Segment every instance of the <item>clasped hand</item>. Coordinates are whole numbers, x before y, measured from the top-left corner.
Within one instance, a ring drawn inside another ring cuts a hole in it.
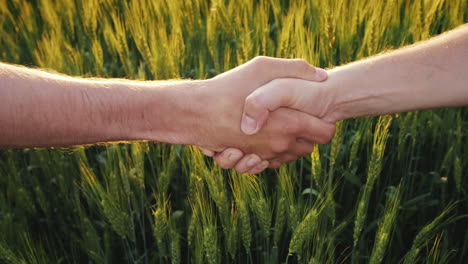
[[[206,89],[210,104],[209,120],[204,120],[205,124],[209,124],[205,129],[206,139],[202,140],[198,146],[205,155],[213,157],[222,168],[234,168],[239,172],[259,173],[268,167],[277,168],[283,163],[292,161],[311,153],[316,143],[322,144],[329,143],[335,132],[335,124],[330,120],[325,121],[320,119],[325,117],[328,103],[320,98],[321,86],[312,86],[327,79],[327,74],[325,70],[313,67],[303,60],[299,59],[282,59],[267,57],[257,57],[252,60],[240,66],[206,81]],[[307,98],[314,98],[314,102],[310,102]]]

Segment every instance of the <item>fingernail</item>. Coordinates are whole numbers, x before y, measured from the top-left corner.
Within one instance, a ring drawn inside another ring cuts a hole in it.
[[[244,115],[241,125],[241,129],[244,133],[249,135],[254,134],[256,130],[257,124],[256,120],[246,115]]]
[[[316,74],[321,78],[319,79],[323,80],[327,79],[328,75],[328,74],[325,70],[320,68],[316,68]]]
[[[253,158],[250,158],[247,162],[247,166],[250,167],[252,167],[257,164],[257,159]]]
[[[236,161],[241,157],[237,154],[239,153],[231,152],[228,154],[228,160],[231,161]]]

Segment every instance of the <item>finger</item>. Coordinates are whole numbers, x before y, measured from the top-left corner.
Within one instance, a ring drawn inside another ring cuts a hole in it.
[[[335,124],[332,124],[310,115],[301,112],[297,112],[297,117],[298,115],[300,127],[297,133],[297,136],[311,143],[326,144],[330,142],[334,135],[336,130]]]
[[[277,161],[270,161],[269,168],[279,168],[282,164],[281,162]]]
[[[215,152],[211,150],[198,146],[197,146],[200,151],[205,155],[211,157],[213,157],[215,154]]]
[[[291,152],[290,149],[296,139],[300,138],[311,143],[325,144],[331,141],[335,133],[336,129],[335,125],[324,121],[306,113],[288,108],[281,108],[271,113],[272,120],[284,120],[279,128],[275,129],[281,129],[288,140],[292,140],[293,142],[287,140],[288,144],[281,144],[283,146],[274,151],[277,153]],[[282,142],[281,139],[277,139],[273,142],[277,145]],[[278,125],[278,122],[272,123],[272,125]],[[264,157],[263,158],[271,160],[270,158]]]
[[[293,149],[292,153],[297,156],[299,157],[306,156],[313,152],[314,148],[314,144],[304,139],[300,138],[296,140],[296,143]]]
[[[269,166],[269,162],[265,160],[261,162],[261,163],[250,170],[249,169],[249,173],[253,174],[257,174],[263,171]]]
[[[241,129],[245,134],[250,135],[257,133],[265,124],[269,117],[269,113],[281,107],[289,107],[297,96],[301,96],[300,88],[296,85],[290,85],[295,82],[289,82],[288,79],[278,79],[270,82],[256,90],[246,97],[244,105],[242,120],[241,125]],[[301,84],[305,84],[303,80]]]
[[[314,115],[318,115],[319,113],[311,112],[313,108],[309,107],[313,102],[309,101],[312,99],[304,99],[305,96],[313,99],[314,97],[310,92],[318,92],[312,87],[310,87],[311,82],[297,79],[286,78],[282,79],[276,79],[262,86],[246,97],[244,107],[241,125],[241,129],[245,134],[250,135],[257,133],[265,124],[269,117],[270,112],[274,111],[281,107],[286,107],[291,108]]]
[[[226,149],[222,152],[216,155],[214,158],[216,162],[220,167],[224,169],[228,169],[233,168],[244,155],[243,152],[238,149],[233,148],[230,148]]]
[[[283,155],[279,161],[282,163],[288,163],[296,160],[300,157],[299,156],[292,154],[286,154],[284,155]]]
[[[257,86],[265,84],[275,79],[286,78],[294,78],[312,81],[324,81],[329,77],[325,70],[314,67],[302,59],[283,59],[261,56],[259,56],[245,64],[238,67],[229,72],[243,72],[247,74],[239,74],[244,78],[247,76],[253,77],[253,80],[257,80]],[[258,129],[254,119],[245,118],[245,128],[241,129],[247,134],[254,134]],[[216,77],[218,78],[227,77],[227,74],[222,74]]]
[[[235,166],[235,170],[239,172],[240,173],[244,173],[249,171],[260,164],[262,161],[262,160],[258,155],[254,154],[247,154],[249,155],[245,155]]]
[[[284,154],[277,158],[273,159],[269,161],[270,163],[269,168],[278,168],[285,163],[288,163],[297,160],[299,157],[293,154]]]
[[[277,115],[284,119],[289,121],[285,123],[283,128],[286,133],[293,135],[297,138],[301,138],[310,142],[310,143],[327,144],[333,138],[336,129],[335,124],[329,123],[307,113],[288,108],[279,108],[279,109],[271,113],[271,115]]]
[[[270,164],[276,163],[279,162],[281,164],[288,163],[296,160],[300,157],[294,154],[285,154],[280,157],[272,160],[270,160]]]
[[[255,58],[249,62],[254,68],[253,72],[254,72],[260,76],[264,76],[270,80],[280,78],[297,78],[312,81],[323,81],[327,79],[328,75],[326,71],[320,68],[317,68],[309,64],[306,60],[300,59],[286,59],[270,57],[260,56]]]

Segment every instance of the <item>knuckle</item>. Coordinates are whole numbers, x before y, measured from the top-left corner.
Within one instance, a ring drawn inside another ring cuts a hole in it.
[[[313,152],[314,148],[313,146],[309,148],[310,149],[304,150],[301,154],[300,152],[300,156],[307,156],[311,154]]]
[[[313,144],[307,151],[306,155],[307,155],[311,154],[314,150],[315,146]]]
[[[321,138],[319,141],[318,139],[319,143],[320,144],[324,145],[330,143],[332,139],[331,137],[327,137],[325,138]]]
[[[335,130],[336,130],[335,126],[334,126],[329,129],[328,128],[323,138],[321,138],[319,143],[322,144],[326,144],[330,143],[335,134]]]
[[[223,169],[228,169],[232,168],[232,164],[228,160],[226,153],[223,152],[221,155],[215,158],[216,163]]]
[[[302,59],[297,59],[296,63],[298,68],[301,73],[315,72],[315,68],[310,65],[306,60]]]
[[[254,64],[256,66],[260,67],[266,64],[269,60],[269,58],[265,56],[258,56],[253,59],[252,60],[252,64]]]
[[[269,166],[269,168],[278,168],[283,164],[279,161],[272,161]]]
[[[239,173],[243,173],[247,172],[247,168],[243,165],[241,164],[239,164],[235,166],[234,169]]]
[[[301,145],[300,149],[293,153],[300,157],[306,156],[313,152],[314,148],[314,146],[313,144],[310,144],[306,145]]]
[[[253,165],[251,164],[247,164],[247,167],[252,168],[253,168],[258,165],[261,161],[261,159],[258,155],[254,154],[251,154],[249,157],[249,162],[252,162],[253,164]]]
[[[300,65],[307,66],[310,64],[304,59],[298,58],[299,59],[295,59],[296,63]]]
[[[256,109],[265,107],[264,106],[264,103],[261,95],[257,93],[254,93],[250,95],[245,99],[245,104],[246,108],[247,108],[251,107]]]

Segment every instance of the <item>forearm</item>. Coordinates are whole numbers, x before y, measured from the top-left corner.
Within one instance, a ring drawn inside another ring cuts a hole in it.
[[[434,38],[424,43],[420,43],[403,49],[391,52],[330,70],[325,90],[332,94],[328,103],[328,110],[324,118],[331,122],[355,117],[388,114],[420,109],[459,106],[468,104],[468,26],[466,25],[441,36]]]
[[[186,86],[197,84],[190,82],[182,82],[162,83],[116,80],[97,80],[67,77],[9,65],[0,64],[0,147],[34,147],[63,146],[101,142],[129,140],[147,140],[162,141],[172,143],[183,143],[191,141],[182,126],[191,124],[185,117],[190,117],[191,109],[187,109],[179,100],[180,92],[187,91]]]

